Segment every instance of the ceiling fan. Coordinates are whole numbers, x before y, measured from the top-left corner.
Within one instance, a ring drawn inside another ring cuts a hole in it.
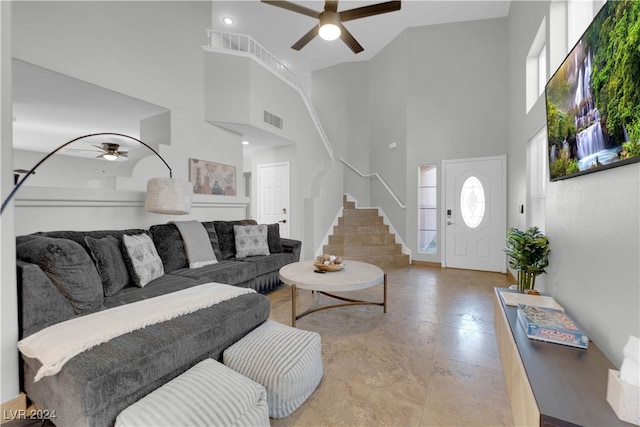
[[[349,48],[356,54],[364,50],[364,49],[351,33],[346,29],[342,23],[348,21],[385,13],[396,11],[401,9],[401,1],[391,1],[360,7],[338,12],[338,0],[325,0],[324,12],[319,12],[297,4],[287,1],[273,0],[260,0],[264,3],[282,8],[318,19],[318,24],[314,27],[301,38],[291,47],[296,50],[300,50],[315,37],[319,35],[326,40],[334,40],[340,37]]]
[[[115,143],[104,142],[100,145],[102,146],[94,145],[91,146],[98,148],[99,150],[73,149],[67,149],[67,151],[99,151],[103,153],[99,155],[95,158],[101,158],[106,160],[113,161],[117,160],[120,158],[128,158],[128,151],[119,151],[119,144]]]

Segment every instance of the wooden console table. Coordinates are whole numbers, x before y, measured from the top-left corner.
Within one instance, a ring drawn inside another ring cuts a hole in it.
[[[594,343],[590,342],[587,350],[533,340],[527,337],[517,319],[517,308],[510,306],[506,306],[499,295],[500,291],[511,291],[504,288],[495,288],[494,311],[494,326],[507,389],[516,426],[631,426],[631,424],[619,420],[606,400],[608,369],[616,369]]]

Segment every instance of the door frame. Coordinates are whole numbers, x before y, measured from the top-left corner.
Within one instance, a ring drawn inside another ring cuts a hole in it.
[[[288,172],[288,201],[287,214],[288,216],[289,234],[291,234],[292,225],[291,202],[291,166],[290,161],[275,161],[277,162],[261,163],[256,165],[256,187],[255,196],[256,216],[256,220],[260,221],[260,208],[259,197],[261,197],[259,193],[261,176],[259,172],[261,167],[287,166]]]
[[[447,192],[446,171],[447,164],[457,163],[474,162],[486,160],[500,160],[503,166],[501,200],[501,205],[505,208],[500,220],[500,226],[504,233],[506,233],[507,225],[507,214],[506,210],[507,204],[507,155],[500,155],[498,156],[490,156],[448,160],[442,159],[441,176],[442,187],[441,190],[441,204],[442,208],[440,214],[440,226],[442,231],[441,254],[441,267],[446,269],[446,243],[447,239],[446,214],[446,196]],[[502,260],[500,273],[507,273],[506,255],[503,251],[501,256]]]

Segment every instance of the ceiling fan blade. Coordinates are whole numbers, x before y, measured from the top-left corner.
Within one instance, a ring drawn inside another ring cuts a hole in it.
[[[69,151],[80,152],[82,151],[87,152],[100,152],[104,151],[102,149],[98,150],[88,149],[80,149],[68,148],[64,151],[71,152]]]
[[[268,0],[261,0],[262,2],[267,4],[285,9],[315,18],[318,18],[321,12],[316,11],[308,8],[288,1]]]
[[[100,146],[92,144],[92,146],[97,148],[101,150],[102,151],[106,150],[105,149],[104,145],[102,146]],[[94,151],[96,150],[91,150]]]
[[[361,7],[339,12],[340,20],[344,22],[352,20],[399,10],[401,9],[401,1],[387,1],[389,2],[380,3]]]
[[[356,54],[363,51],[364,49],[348,30],[343,26],[345,25],[340,24],[341,33],[340,37],[349,48]]]
[[[293,45],[291,47],[292,49],[299,50],[301,49],[307,44],[314,38],[318,35],[319,31],[319,25],[316,25]]]
[[[338,0],[326,0],[324,10],[327,11],[337,12],[338,4]]]
[[[121,157],[129,158],[128,157],[128,152],[118,152],[118,156]]]

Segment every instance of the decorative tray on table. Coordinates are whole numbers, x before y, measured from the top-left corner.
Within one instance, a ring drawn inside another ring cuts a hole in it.
[[[328,255],[322,255],[317,258],[314,263],[314,267],[320,270],[329,272],[333,272],[338,271],[343,269],[345,265],[340,256]]]

